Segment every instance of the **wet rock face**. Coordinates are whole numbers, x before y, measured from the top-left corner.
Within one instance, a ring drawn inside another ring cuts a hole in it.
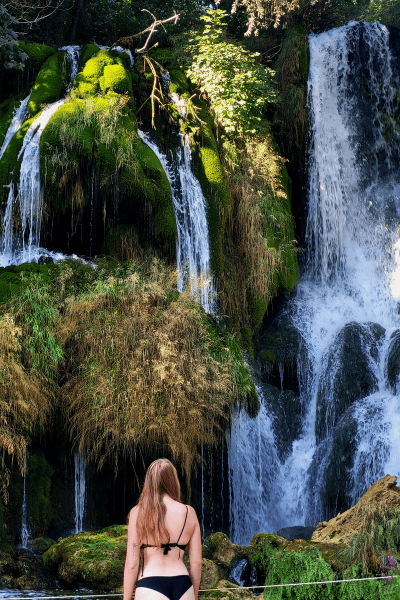
[[[349,473],[353,465],[355,448],[355,438],[357,430],[357,424],[353,416],[353,411],[351,406],[340,420],[334,432],[328,460],[326,462],[323,488],[321,492],[321,513],[328,518],[347,508],[351,503],[349,491]]]
[[[353,402],[369,395],[378,390],[377,379],[372,370],[372,364],[378,354],[378,345],[384,333],[383,328],[375,324],[365,326],[355,323],[349,323],[339,333],[329,352],[326,371],[320,379],[317,402],[316,431],[317,443],[321,442],[326,436],[330,435],[341,416]]]
[[[293,441],[297,439],[301,433],[303,416],[304,416],[303,406],[299,397],[291,390],[281,390],[271,385],[263,384],[264,395],[270,414],[274,416],[273,426],[275,437],[275,442],[280,460],[284,461],[291,452]]]
[[[307,353],[306,346],[302,337],[292,323],[288,314],[281,314],[272,324],[272,326],[265,332],[260,340],[258,347],[258,356],[260,363],[263,381],[279,389],[288,390],[292,390],[296,395],[299,393],[300,385],[298,369],[298,364],[305,366],[307,363]]]
[[[299,393],[301,382],[299,378],[307,363],[307,352],[305,343],[300,334],[293,325],[288,315],[282,313],[264,334],[259,342],[258,355],[261,368],[263,387],[269,412],[274,417],[273,424],[279,458],[283,461],[291,452],[293,441],[299,437],[305,412],[304,407],[301,402]]]
[[[388,357],[387,366],[387,376],[389,384],[393,393],[396,394],[400,391],[400,381],[399,377],[400,373],[400,331],[392,333],[392,339]]]
[[[290,527],[281,528],[278,532],[277,530],[277,535],[282,537],[288,540],[299,539],[310,540],[312,535],[314,531],[314,527],[310,526],[294,526]]]

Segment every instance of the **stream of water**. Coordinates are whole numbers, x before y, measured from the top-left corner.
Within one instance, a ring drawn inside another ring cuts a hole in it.
[[[399,312],[400,282],[399,260],[400,174],[398,167],[400,154],[399,132],[394,119],[395,103],[394,97],[399,85],[398,59],[392,56],[388,29],[380,24],[351,23],[344,27],[310,37],[309,103],[310,107],[310,142],[308,152],[308,215],[306,233],[307,265],[294,298],[290,301],[287,312],[304,341],[309,357],[306,366],[299,360],[298,371],[303,371],[299,400],[305,407],[301,433],[284,462],[277,461],[274,451],[274,436],[270,426],[272,418],[263,407],[255,422],[240,412],[234,422],[231,435],[232,493],[231,527],[235,543],[246,543],[256,531],[273,531],[286,526],[315,524],[336,514],[344,502],[353,505],[372,483],[387,473],[400,475],[400,399],[388,381],[388,357],[400,324]],[[356,388],[350,400],[339,389],[350,368],[356,381],[344,384]],[[266,477],[260,470],[259,446],[265,463],[270,465]],[[353,355],[348,349],[348,339],[353,341]],[[348,465],[340,470],[338,464],[346,460]],[[364,368],[355,369],[352,362]]]

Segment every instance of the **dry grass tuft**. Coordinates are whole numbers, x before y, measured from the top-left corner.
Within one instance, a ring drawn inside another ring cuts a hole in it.
[[[271,135],[266,134],[265,138],[247,138],[241,147],[233,147],[230,142],[225,142],[225,150],[223,160],[233,204],[233,208],[225,232],[225,255],[230,267],[221,282],[221,302],[223,312],[230,318],[233,329],[253,328],[259,325],[254,319],[253,309],[256,303],[261,300],[267,303],[276,291],[278,275],[285,269],[285,251],[294,252],[293,228],[288,203],[287,194],[282,185],[282,169],[284,161],[275,150]]]
[[[50,408],[48,394],[40,388],[37,382],[21,363],[21,352],[20,339],[22,331],[15,323],[10,314],[4,314],[0,320],[0,448],[9,455],[16,458],[22,473],[23,470],[23,458],[27,445],[29,436],[37,422],[44,424]],[[7,482],[7,472],[3,471],[4,479],[1,486],[3,498],[6,494]]]
[[[111,277],[106,281],[95,283],[87,293],[67,300],[64,318],[59,326],[58,337],[67,349],[66,371],[70,374],[62,392],[71,431],[77,445],[101,466],[106,458],[111,456],[116,461],[120,451],[132,455],[137,446],[148,450],[164,449],[176,460],[180,460],[189,478],[191,465],[198,460],[197,449],[200,443],[214,443],[227,408],[237,392],[232,375],[234,361],[228,350],[217,345],[202,309],[189,295],[176,293],[176,273],[163,266],[159,261],[153,260],[145,277],[136,272],[121,281]]]

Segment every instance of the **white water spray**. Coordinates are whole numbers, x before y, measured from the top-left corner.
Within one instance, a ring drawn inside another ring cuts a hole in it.
[[[19,264],[23,262],[31,262],[37,258],[39,250],[43,200],[41,190],[39,145],[41,136],[50,119],[58,109],[66,100],[62,99],[52,104],[39,115],[34,121],[26,133],[22,147],[17,158],[22,157],[20,172],[20,179],[17,196],[15,193],[15,186],[11,185],[3,225],[3,245],[0,266],[6,266],[10,264]],[[21,233],[14,239],[14,214],[18,206],[21,225]]]
[[[66,53],[67,58],[70,63],[69,80],[69,89],[71,89],[74,83],[77,74],[79,70],[79,63],[81,47],[76,45],[70,45],[59,48],[59,50],[67,52]]]
[[[309,85],[310,127],[308,213],[306,236],[308,259],[306,272],[288,309],[292,322],[307,345],[308,365],[301,377],[305,384],[300,391],[300,400],[305,408],[302,431],[286,461],[273,466],[260,486],[258,447],[255,422],[251,427],[249,418],[243,415],[245,431],[237,440],[235,430],[241,423],[234,422],[231,448],[243,447],[242,457],[234,467],[237,484],[233,483],[232,528],[234,541],[241,543],[259,531],[276,530],[280,526],[306,525],[327,518],[322,498],[335,441],[335,433],[343,414],[357,429],[351,465],[344,477],[349,479],[348,497],[354,504],[371,483],[387,473],[400,475],[400,400],[387,386],[387,359],[391,336],[400,326],[398,307],[400,272],[399,216],[400,212],[399,134],[393,122],[394,95],[400,84],[393,75],[388,30],[380,24],[351,23],[344,27],[310,37],[310,64]],[[340,360],[346,326],[357,337],[373,393],[352,400],[344,409],[338,406],[337,376],[345,369]],[[262,424],[261,435],[267,435],[272,448],[273,436],[267,414]],[[280,498],[264,496],[269,488],[279,490]],[[321,403],[326,404],[326,416],[322,428],[318,418],[324,408]],[[271,461],[271,448],[263,452],[263,463]],[[253,497],[245,498],[241,489],[255,490]],[[364,82],[366,89],[360,91],[360,81]]]
[[[210,267],[210,253],[206,207],[206,201],[202,192],[200,184],[194,175],[191,168],[191,157],[188,136],[183,136],[181,146],[177,152],[177,160],[175,164],[164,155],[146,133],[139,130],[138,133],[143,142],[147,144],[159,159],[170,183],[178,233],[177,263],[178,269],[178,290],[182,292],[185,286],[189,282],[192,295],[198,299],[208,314],[214,311],[215,296]]]
[[[13,118],[8,129],[1,148],[0,151],[0,161],[2,157],[15,133],[19,130],[23,123],[25,119],[27,111],[28,101],[29,103],[30,94],[23,100],[22,100],[19,106],[15,111]]]

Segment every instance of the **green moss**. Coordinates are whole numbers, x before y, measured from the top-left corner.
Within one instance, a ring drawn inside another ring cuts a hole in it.
[[[82,585],[88,586],[94,589],[108,591],[121,586],[126,550],[126,543],[127,527],[117,525],[97,532],[84,533],[61,540],[50,548],[43,556],[44,565],[56,567],[60,576],[66,579],[69,584]]]
[[[183,71],[178,69],[169,69],[169,73],[171,81],[170,87],[170,91],[181,95],[190,90],[190,83]]]
[[[28,43],[19,40],[18,44],[19,48],[28,55],[29,59],[30,59],[38,65],[36,66],[41,66],[48,58],[56,53],[56,49],[50,46],[44,44]]]
[[[88,60],[97,54],[100,50],[100,49],[97,45],[93,44],[86,44],[86,45],[82,47],[80,59],[81,65],[84,66]]]
[[[50,497],[51,485],[51,478],[54,471],[41,452],[30,455],[28,461],[27,488],[27,500],[29,508],[29,519],[31,528],[35,531],[35,536],[44,534],[47,528],[51,518],[51,501]]]
[[[224,265],[223,247],[222,243],[225,219],[229,216],[231,208],[231,200],[223,169],[219,158],[218,147],[213,132],[213,119],[205,103],[198,100],[200,108],[199,116],[202,122],[196,139],[197,143],[192,154],[194,171],[199,181],[208,204],[208,221],[211,250],[211,266],[215,275],[219,277],[223,271]]]
[[[4,139],[8,129],[13,117],[15,109],[19,107],[21,101],[27,96],[29,92],[27,89],[22,92],[17,94],[12,94],[7,100],[3,101],[0,105],[0,147],[2,146]]]
[[[104,68],[103,75],[99,79],[100,88],[104,93],[110,90],[120,94],[127,93],[132,94],[132,83],[128,71],[123,66],[116,64],[118,65],[106,65]]]
[[[61,98],[65,90],[66,72],[65,65],[62,64],[62,59],[66,53],[58,53],[48,58],[37,76],[30,98],[28,105],[29,114],[33,116],[37,114],[42,105],[48,104],[56,101]]]
[[[132,95],[131,77],[124,67],[124,61],[118,53],[102,50],[98,51],[94,56],[89,57],[97,47],[93,45],[88,45],[85,53],[88,57],[84,64],[84,69],[76,76],[72,93],[72,96],[77,96],[84,97],[97,94],[101,87],[104,92],[109,90],[121,93],[129,92]]]
[[[16,133],[11,140],[0,162],[0,202],[7,202],[9,192],[8,185],[12,182],[18,182],[22,158],[18,159],[18,155],[22,147],[25,135],[35,118],[39,116],[40,112],[36,117],[27,120]]]

